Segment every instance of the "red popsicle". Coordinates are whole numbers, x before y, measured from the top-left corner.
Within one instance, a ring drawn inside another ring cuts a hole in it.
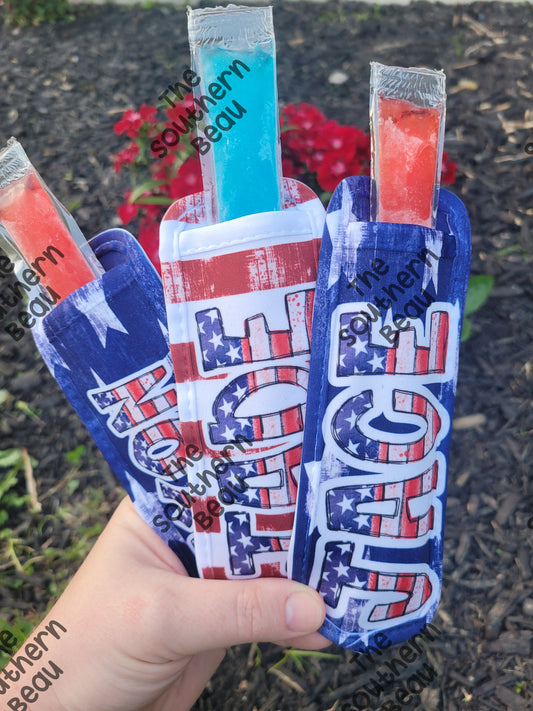
[[[439,133],[442,112],[440,108],[420,108],[407,101],[378,96],[378,166],[380,181],[378,192],[378,209],[379,221],[432,226],[434,187],[437,168]]]
[[[445,101],[446,97],[444,72],[421,68],[408,68],[389,66],[371,62],[371,99],[370,103],[372,152],[371,216],[378,221],[420,225],[433,228],[435,223],[440,177],[440,168],[444,136]]]
[[[41,284],[54,290],[61,300],[80,287],[95,279],[97,275],[87,260],[72,234],[71,229],[76,229],[80,240],[84,239],[73,219],[47,190],[19,144],[13,140],[1,155],[0,194],[0,220],[24,257],[27,263],[40,279]],[[66,220],[71,220],[70,230]]]

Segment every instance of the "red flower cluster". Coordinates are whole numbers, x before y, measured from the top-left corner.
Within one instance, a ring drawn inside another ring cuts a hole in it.
[[[351,175],[368,174],[370,161],[370,137],[357,128],[348,126],[342,126],[335,121],[329,120],[315,107],[306,103],[295,106],[290,105],[282,109],[282,129],[281,140],[284,159],[283,165],[285,177],[299,177],[315,174],[318,185],[323,191],[332,192],[340,180]]]
[[[124,165],[131,173],[133,190],[125,192],[125,203],[118,208],[118,214],[124,225],[139,217],[139,240],[154,265],[159,269],[158,247],[159,223],[168,206],[178,198],[203,190],[199,157],[188,141],[181,142],[164,157],[155,161],[149,147],[151,139],[169,126],[177,111],[183,111],[183,106],[167,109],[165,122],[157,120],[157,108],[143,104],[138,111],[127,110],[113,128],[118,135],[124,133],[131,139],[124,149],[112,157],[114,170],[119,173]],[[370,166],[370,137],[358,128],[342,125],[325,117],[315,106],[304,104],[284,106],[280,114],[283,176],[300,179],[309,184],[327,202],[331,192],[343,178],[353,175],[368,174]],[[455,182],[456,165],[444,152],[441,181],[445,184]],[[191,99],[187,96],[184,108]]]
[[[138,111],[130,110],[125,111],[121,120],[116,123],[113,130],[119,135],[125,133],[129,138],[134,139],[138,138],[141,134],[141,128],[146,127],[155,126],[156,120],[157,109],[143,104]]]

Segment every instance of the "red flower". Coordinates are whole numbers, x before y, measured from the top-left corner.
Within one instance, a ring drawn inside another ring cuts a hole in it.
[[[355,158],[344,159],[341,155],[328,154],[318,169],[317,174],[317,179],[321,188],[326,191],[332,191],[342,179],[359,173],[361,167],[359,161]]]
[[[450,160],[448,154],[444,151],[442,156],[441,171],[441,184],[454,184],[456,177],[456,172],[457,164],[453,161]]]
[[[128,109],[123,114],[122,119],[115,124],[114,131],[118,134],[125,133],[129,138],[134,139],[139,136],[141,128],[145,123],[155,125],[155,117],[158,110],[154,107],[150,107],[143,104],[138,111]]]
[[[289,105],[283,108],[281,114],[286,119],[288,126],[297,126],[307,131],[318,126],[326,121],[325,117],[315,106],[304,103],[297,105]]]
[[[286,157],[282,157],[282,176],[289,178],[298,178],[303,172],[302,167],[297,165],[292,159]]]
[[[169,193],[171,198],[176,199],[201,191],[203,189],[199,158],[196,156],[190,156],[180,167],[175,178],[170,182],[170,188]]]
[[[158,222],[148,219],[144,219],[140,221],[139,230],[139,243],[158,272],[161,274],[161,267],[159,257],[159,226]]]
[[[127,191],[125,194],[126,202],[118,207],[117,211],[118,215],[121,220],[123,224],[127,224],[137,216],[138,212],[138,205],[130,203],[129,199],[131,195],[131,191]]]
[[[335,121],[326,121],[320,128],[320,132],[315,141],[315,147],[323,150],[339,152],[352,155],[354,154],[360,138],[364,136],[363,132],[354,127],[340,125]]]
[[[121,151],[113,156],[112,155],[113,166],[114,170],[118,173],[120,172],[123,165],[133,164],[140,151],[139,147],[135,142],[131,142],[129,146],[125,148]]]

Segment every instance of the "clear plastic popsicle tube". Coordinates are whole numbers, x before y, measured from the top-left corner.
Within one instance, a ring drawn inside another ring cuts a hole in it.
[[[372,154],[371,165],[371,216],[375,221],[414,224],[435,228],[444,137],[446,94],[444,72],[420,68],[407,68],[388,66],[371,61],[370,98],[370,117]]]
[[[59,301],[104,272],[73,218],[51,193],[32,165],[21,145],[12,137],[0,152],[0,222],[13,244],[13,252],[22,255],[26,264],[33,269],[42,286],[52,289],[57,295]]]
[[[281,209],[281,156],[277,93],[274,31],[271,7],[245,7],[230,5],[227,7],[188,9],[189,39],[193,68],[202,81],[194,88],[195,111],[202,116],[198,123],[198,135],[203,182],[211,212],[211,222],[221,222],[245,215]]]

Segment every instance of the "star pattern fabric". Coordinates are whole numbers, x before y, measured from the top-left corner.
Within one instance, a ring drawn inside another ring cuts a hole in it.
[[[462,315],[466,293],[470,255],[470,229],[464,205],[454,196],[441,189],[436,228],[369,222],[370,179],[359,177],[342,180],[331,199],[322,241],[313,319],[311,361],[302,460],[290,562],[290,576],[319,590],[325,599],[327,614],[320,632],[334,642],[355,650],[383,630],[394,644],[408,639],[433,617],[439,600],[442,576],[442,544],[447,467]]]

